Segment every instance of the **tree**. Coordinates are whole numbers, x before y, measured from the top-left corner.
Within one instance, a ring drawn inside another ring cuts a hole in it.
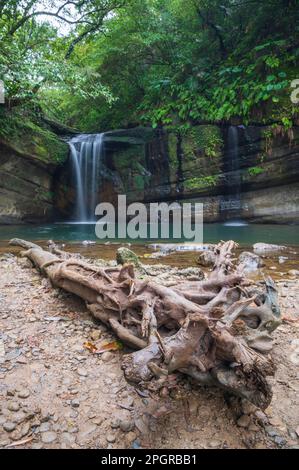
[[[56,118],[87,131],[134,125],[144,123],[156,126],[173,126],[180,130],[196,123],[220,123],[232,120],[247,123],[281,123],[288,127],[297,122],[298,113],[290,98],[290,82],[298,76],[298,20],[299,12],[297,0],[271,0],[264,2],[253,0],[86,0],[64,1],[11,0],[0,3],[1,42],[0,47],[1,78],[5,80],[9,106],[26,102],[27,108],[36,106]]]

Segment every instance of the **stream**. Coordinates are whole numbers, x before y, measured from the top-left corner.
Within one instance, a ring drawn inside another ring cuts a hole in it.
[[[78,252],[89,258],[100,258],[106,260],[114,259],[118,247],[128,243],[145,264],[154,264],[161,263],[166,265],[186,267],[197,266],[198,253],[190,248],[190,244],[185,249],[170,252],[167,256],[151,258],[156,250],[151,245],[160,240],[136,240],[132,244],[130,240],[100,240],[95,237],[94,223],[85,224],[65,223],[58,223],[38,226],[32,225],[20,225],[16,226],[10,225],[0,227],[0,253],[11,252],[18,253],[20,249],[8,246],[9,239],[18,237],[36,242],[44,246],[49,239],[64,245],[64,249],[71,252]],[[298,269],[299,263],[299,250],[298,227],[289,225],[249,225],[239,222],[232,222],[224,224],[204,224],[204,243],[217,243],[221,240],[233,239],[241,245],[236,254],[244,250],[252,251],[252,244],[259,242],[275,244],[282,244],[287,246],[287,250],[270,255],[265,256],[266,271],[273,277],[279,279],[292,269]],[[178,242],[183,243],[189,241],[185,240],[169,239],[168,243]]]

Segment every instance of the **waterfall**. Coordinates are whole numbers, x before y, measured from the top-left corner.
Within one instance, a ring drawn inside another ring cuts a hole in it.
[[[91,222],[95,220],[95,208],[98,203],[97,197],[99,188],[99,181],[101,174],[101,163],[104,156],[104,134],[81,134],[71,139],[69,143],[72,166],[72,172],[74,180],[74,186],[76,191],[75,216],[75,220],[81,222]]]
[[[230,126],[228,130],[228,149],[230,157],[231,168],[230,169],[232,173],[231,179],[231,183],[234,191],[234,195],[233,196],[236,202],[236,206],[237,204],[239,208],[240,206],[241,181],[240,172],[239,145],[238,127],[234,126]]]
[[[223,196],[220,205],[220,209],[225,215],[226,219],[234,218],[240,216],[240,212],[242,207],[241,202],[241,183],[240,158],[239,135],[239,129],[235,126],[229,126],[227,133],[227,156],[226,163],[227,185],[227,195]]]

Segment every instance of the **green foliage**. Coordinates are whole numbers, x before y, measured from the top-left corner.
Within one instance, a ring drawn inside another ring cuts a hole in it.
[[[2,108],[1,117],[0,138],[9,143],[18,151],[31,156],[46,163],[51,163],[60,164],[64,162],[68,155],[68,146],[62,141],[50,130],[44,126],[42,122],[38,121],[36,115],[28,113],[21,109],[14,109],[14,111],[6,112]]]
[[[223,145],[221,134],[219,127],[210,125],[208,126],[201,126],[193,127],[191,130],[192,135],[193,135],[196,147],[203,150],[206,156],[213,158],[219,156]]]
[[[247,170],[250,176],[256,176],[264,172],[264,169],[260,167],[256,166],[255,167],[251,167]]]
[[[185,189],[194,190],[209,188],[213,187],[217,185],[219,179],[219,175],[211,175],[209,176],[192,178],[185,181],[184,184]]]
[[[298,107],[290,101],[290,82],[299,76],[297,39],[299,31],[299,12],[297,0],[272,0],[265,2],[257,0],[101,0],[71,2],[77,13],[73,16],[63,0],[44,1],[32,0],[0,2],[0,78],[5,80],[7,104],[10,109],[21,105],[25,118],[28,108],[37,115],[44,113],[71,126],[90,132],[137,125],[143,123],[154,127],[165,126],[183,134],[192,126],[199,123],[213,123],[234,120],[245,123],[278,122],[289,130],[297,119]],[[221,149],[221,143],[218,137],[212,134],[199,143],[208,157],[215,158]],[[75,24],[60,26],[46,15],[37,16],[42,5],[54,12],[61,6],[61,16]]]

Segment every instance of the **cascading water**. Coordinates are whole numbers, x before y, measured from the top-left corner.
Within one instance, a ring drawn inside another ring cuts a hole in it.
[[[82,134],[72,138],[69,142],[70,151],[72,163],[76,194],[75,214],[75,220],[79,222],[91,222],[95,220],[95,208],[98,202],[97,199],[102,161],[104,156],[104,134]]]
[[[226,162],[227,168],[226,167],[227,177],[227,191],[229,195],[223,197],[220,207],[225,216],[226,219],[236,218],[240,216],[241,206],[241,177],[240,166],[239,143],[239,131],[237,126],[229,126],[227,134],[227,158]]]
[[[236,208],[240,208],[241,179],[240,174],[240,170],[239,147],[239,143],[238,128],[235,126],[230,126],[228,130],[228,147],[230,159],[231,166],[230,171],[232,172],[231,180],[232,186],[234,190],[234,194],[233,197],[235,201]]]

